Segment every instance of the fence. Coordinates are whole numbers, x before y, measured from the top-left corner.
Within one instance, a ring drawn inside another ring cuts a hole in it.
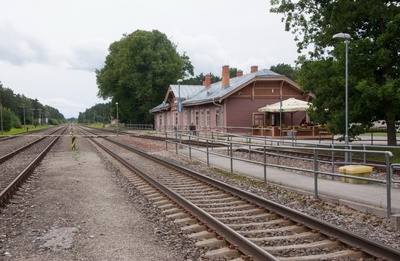
[[[211,138],[177,132],[165,132],[166,142],[166,148],[168,151],[168,145],[174,145],[177,155],[179,152],[178,147],[187,148],[189,157],[191,159],[192,149],[206,154],[206,159],[207,165],[210,165],[210,156],[216,156],[226,158],[230,160],[230,172],[234,173],[234,161],[248,162],[262,166],[264,171],[263,176],[265,185],[267,182],[267,168],[275,168],[310,173],[314,178],[314,197],[319,198],[319,190],[318,178],[322,176],[341,179],[348,178],[382,184],[386,186],[387,216],[390,217],[392,208],[391,204],[392,184],[400,183],[400,180],[394,178],[392,173],[394,169],[400,169],[400,164],[390,164],[390,158],[393,154],[389,151],[368,150],[371,146],[363,145],[358,147],[361,149],[338,148],[336,144],[321,144],[291,141],[270,140],[255,137],[231,135],[224,135],[218,132],[212,133]],[[384,180],[342,174],[338,172],[338,167],[350,164],[352,163],[352,155],[362,155],[364,165],[383,168],[386,170],[386,176]],[[283,165],[281,160],[285,158],[296,159],[309,162],[309,168],[304,168],[296,166]],[[385,159],[385,164],[368,163],[368,159],[369,155],[383,155]],[[286,151],[308,152],[312,154],[311,158],[293,155],[284,155],[279,152]],[[248,159],[233,156],[234,148],[241,148],[248,151]],[[215,152],[212,145],[217,144],[226,146],[226,152],[223,154]],[[252,159],[253,154],[262,152],[262,161],[256,161]],[[349,162],[341,161],[339,154],[349,153]],[[329,164],[331,167],[330,171],[321,171],[319,167],[323,164]],[[197,145],[200,141],[206,144],[206,148],[201,148]],[[268,162],[267,158],[270,159],[272,155],[276,162]],[[318,155],[323,155],[330,159],[321,159]],[[182,143],[182,140],[186,140],[188,144]],[[278,152],[271,152],[271,149]]]
[[[137,130],[153,130],[153,125],[151,124],[124,124],[124,126],[126,129]]]

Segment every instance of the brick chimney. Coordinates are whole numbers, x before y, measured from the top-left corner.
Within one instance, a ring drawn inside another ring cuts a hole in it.
[[[203,86],[208,87],[211,85],[211,78],[210,74],[208,74],[205,76],[205,80],[203,82]]]
[[[229,86],[230,73],[229,69],[229,65],[226,65],[222,67],[222,88],[227,87],[225,86]]]
[[[243,71],[242,70],[238,70],[236,74],[237,77],[243,76]]]
[[[257,72],[258,70],[258,66],[251,66],[251,73]]]

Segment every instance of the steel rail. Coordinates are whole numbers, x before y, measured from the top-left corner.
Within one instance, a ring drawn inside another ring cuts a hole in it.
[[[271,254],[249,240],[232,229],[210,215],[198,207],[158,182],[120,157],[100,143],[89,137],[90,140],[109,154],[130,170],[138,174],[164,194],[179,205],[184,208],[202,222],[211,228],[214,229],[217,234],[224,236],[227,242],[236,246],[238,250],[246,255],[250,256],[256,260],[271,260],[278,261],[278,259]],[[109,139],[103,138],[105,139],[109,141]]]
[[[27,149],[33,145],[39,142],[45,138],[47,137],[43,137],[36,140],[35,140],[28,144],[24,146],[19,148],[16,150],[5,155],[1,157],[0,158],[0,164],[11,158],[17,154]],[[61,129],[63,128],[58,128],[60,129],[56,129],[53,133],[52,131],[49,135],[51,135],[55,133]],[[19,137],[17,136],[12,136],[12,138]]]
[[[241,198],[275,212],[279,215],[289,217],[295,222],[303,224],[309,228],[317,230],[321,233],[331,237],[336,238],[341,242],[359,249],[375,257],[388,259],[389,260],[400,260],[400,251],[380,243],[354,234],[350,232],[309,216],[297,211],[245,191],[206,176],[181,166],[166,161],[153,155],[148,154],[143,151],[107,138],[104,139],[153,160],[161,164],[166,165],[174,169],[189,175],[195,178],[203,181],[213,186],[221,188]]]
[[[29,176],[33,171],[35,168],[45,156],[58,139],[59,139],[60,135],[58,135],[58,136],[54,138],[52,142],[30,163],[3,191],[0,192],[0,205],[1,205],[7,201],[15,192],[20,186]],[[64,132],[66,128],[61,132],[62,133]],[[57,130],[58,132],[61,128]]]

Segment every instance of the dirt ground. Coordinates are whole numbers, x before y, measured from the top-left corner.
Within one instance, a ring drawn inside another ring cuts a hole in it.
[[[71,138],[67,136],[62,136],[29,180],[7,206],[0,208],[0,260],[153,260],[182,260],[178,252],[170,249],[156,237],[155,224],[148,221],[141,215],[132,202],[132,198],[119,186],[115,176],[110,171],[105,162],[98,155],[90,144],[83,138],[77,140],[76,151],[71,151]]]

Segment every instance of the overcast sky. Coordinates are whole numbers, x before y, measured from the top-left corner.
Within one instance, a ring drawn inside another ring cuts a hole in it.
[[[210,72],[221,77],[222,66],[227,65],[249,72],[252,65],[258,65],[260,70],[280,63],[293,64],[298,56],[293,34],[284,31],[284,25],[281,21],[281,15],[271,14],[269,0],[149,0],[34,0],[0,0],[0,80],[4,86],[33,99],[37,98],[43,104],[57,108],[66,118],[77,117],[82,112],[96,104],[106,102],[96,96],[98,91],[94,70],[102,68],[111,43],[120,40],[125,32],[129,34],[137,30],[158,30],[165,34],[177,45],[178,53],[186,52],[194,66],[196,75]]]

